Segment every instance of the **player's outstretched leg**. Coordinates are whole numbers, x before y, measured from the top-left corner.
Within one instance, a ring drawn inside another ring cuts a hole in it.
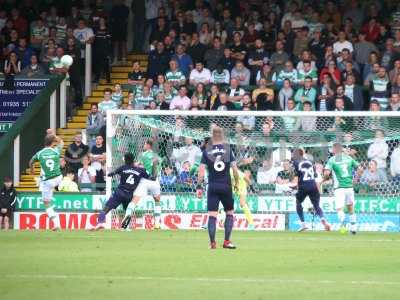
[[[348,207],[349,216],[350,226],[350,231],[352,234],[356,234],[357,227],[356,222],[356,214],[354,213],[354,209],[353,204],[350,204],[346,207]]]
[[[216,233],[217,220],[217,216],[218,212],[210,211],[209,214],[207,227],[210,241],[210,249],[216,249],[216,243],[215,239]]]
[[[154,208],[154,229],[160,229],[161,227],[161,208],[160,195],[156,196],[154,196],[155,205]]]
[[[308,228],[305,223],[304,216],[303,208],[302,203],[305,200],[303,199],[299,199],[301,198],[297,197],[296,202],[296,211],[301,223],[301,226],[298,231],[301,232],[307,230],[308,230]]]
[[[246,219],[248,223],[248,229],[250,230],[254,230],[254,220],[251,212],[248,206],[246,199],[244,195],[241,195],[240,198],[240,205],[245,215]]]
[[[311,195],[309,196],[313,206],[316,214],[320,219],[320,220],[326,231],[330,231],[331,230],[331,226],[326,220],[324,216],[324,214],[319,204],[320,202],[320,198],[319,194],[315,195]]]
[[[130,203],[129,203],[125,212],[125,215],[121,223],[121,229],[127,229],[129,226],[131,222],[132,216],[136,208],[136,204],[138,203],[140,198],[138,196],[134,196],[134,197]]]
[[[236,249],[236,247],[230,240],[231,235],[234,223],[233,210],[231,210],[226,212],[226,217],[224,225],[225,232],[223,248],[230,249]]]
[[[344,233],[346,232],[345,221],[345,214],[343,208],[338,208],[337,210],[337,214],[340,225],[340,232]]]
[[[106,205],[103,209],[99,214],[97,218],[97,224],[95,228],[95,230],[101,230],[105,229],[106,217],[106,216],[111,209]]]

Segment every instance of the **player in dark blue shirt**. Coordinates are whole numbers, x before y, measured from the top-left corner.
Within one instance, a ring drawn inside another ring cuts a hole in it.
[[[319,216],[321,222],[328,232],[331,228],[329,223],[325,220],[323,212],[319,205],[320,201],[320,194],[319,187],[316,181],[317,174],[316,173],[315,167],[312,162],[304,158],[304,151],[301,149],[295,149],[292,156],[293,161],[293,165],[295,170],[295,178],[294,180],[297,187],[296,202],[296,210],[298,215],[301,222],[301,227],[298,231],[304,231],[308,229],[306,225],[305,225],[303,208],[302,204],[307,196],[308,196],[314,208],[315,214]]]
[[[147,172],[141,167],[134,166],[134,156],[130,153],[126,153],[124,156],[125,165],[122,166],[113,172],[109,173],[108,176],[110,177],[118,175],[120,176],[120,182],[118,187],[106,203],[103,209],[98,216],[97,225],[96,229],[103,229],[106,218],[107,213],[113,209],[117,208],[121,203],[125,211],[132,198],[133,194],[142,178],[148,178]],[[128,226],[130,222],[130,218],[127,222]]]
[[[233,216],[234,208],[234,202],[232,190],[232,186],[237,187],[239,178],[238,171],[232,150],[229,145],[224,142],[222,129],[215,126],[212,130],[212,136],[210,141],[204,147],[201,163],[199,167],[197,192],[197,196],[201,199],[203,192],[203,182],[206,170],[208,171],[208,179],[207,202],[208,212],[209,216],[208,221],[208,231],[210,239],[210,248],[215,250],[216,246],[215,236],[216,234],[216,226],[219,204],[221,202],[226,213],[226,217],[224,226],[225,230],[225,236],[223,248],[232,249],[236,248],[230,240],[231,233],[233,228],[234,220]],[[234,173],[235,183],[231,183],[230,168],[232,168]]]

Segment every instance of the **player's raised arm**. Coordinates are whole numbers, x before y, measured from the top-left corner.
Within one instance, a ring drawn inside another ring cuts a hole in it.
[[[233,176],[235,181],[234,183],[234,187],[235,191],[238,190],[239,184],[239,171],[237,165],[235,161],[232,161],[231,163],[231,167],[233,172]]]

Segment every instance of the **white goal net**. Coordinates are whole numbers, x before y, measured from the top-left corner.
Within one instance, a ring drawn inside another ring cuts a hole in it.
[[[107,121],[107,169],[114,169],[122,164],[124,152],[132,152],[137,158],[142,151],[145,141],[151,139],[154,143],[154,150],[161,158],[159,178],[162,190],[162,208],[164,216],[172,218],[171,227],[180,217],[180,228],[190,227],[194,214],[199,214],[196,226],[205,222],[202,216],[206,211],[205,201],[197,199],[194,193],[197,182],[197,169],[201,156],[200,147],[205,138],[209,137],[211,127],[216,125],[222,128],[227,142],[233,149],[239,169],[250,176],[252,184],[248,188],[248,200],[250,208],[259,220],[259,229],[263,226],[268,229],[295,229],[296,223],[294,191],[288,185],[294,175],[291,163],[291,151],[296,148],[305,149],[306,157],[315,163],[318,175],[317,179],[322,181],[322,172],[327,161],[331,156],[332,145],[337,142],[343,144],[345,152],[361,163],[359,168],[354,172],[353,179],[356,195],[355,207],[359,217],[360,230],[375,230],[398,231],[400,206],[399,196],[400,170],[400,114],[389,112],[284,112],[268,111],[264,112],[242,111],[136,111],[121,110],[108,112]],[[336,222],[332,180],[325,180],[322,186],[321,206],[332,223]],[[150,196],[141,201],[138,217],[138,227],[143,228],[150,223],[154,203]],[[107,188],[109,193],[118,183],[117,179],[107,181]],[[113,221],[114,227],[118,227],[118,214],[114,213]],[[236,205],[237,211],[240,217],[240,206]],[[311,212],[307,218],[315,219]],[[244,220],[242,227],[247,228]]]

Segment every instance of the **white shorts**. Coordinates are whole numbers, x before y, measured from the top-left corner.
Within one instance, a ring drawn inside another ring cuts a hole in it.
[[[346,205],[354,204],[354,189],[352,188],[336,188],[334,192],[334,198],[336,209],[342,209]]]
[[[48,180],[41,180],[39,186],[39,190],[41,191],[43,201],[44,199],[51,200],[53,196],[53,194],[54,188],[58,186],[61,182],[63,178],[63,176],[61,175],[56,177],[55,177]]]
[[[150,194],[153,196],[159,196],[161,193],[161,189],[160,184],[158,180],[154,181],[142,178],[139,183],[134,193],[134,196],[142,197],[146,196]]]

